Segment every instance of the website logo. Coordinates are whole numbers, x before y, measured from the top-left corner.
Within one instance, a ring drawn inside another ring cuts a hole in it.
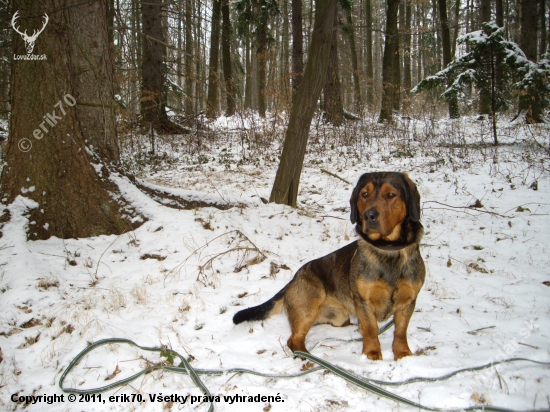
[[[15,32],[20,34],[25,43],[25,47],[28,55],[14,55],[14,60],[46,60],[46,55],[36,55],[32,54],[35,46],[35,43],[38,37],[44,30],[49,21],[49,17],[45,12],[44,19],[42,28],[38,30],[34,30],[31,36],[28,35],[26,29],[23,33],[16,24],[16,20],[18,19],[19,15],[19,11],[17,11],[12,18],[11,24]]]

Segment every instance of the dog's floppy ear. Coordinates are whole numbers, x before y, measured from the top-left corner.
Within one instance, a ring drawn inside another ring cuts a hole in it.
[[[420,213],[421,209],[420,204],[420,195],[416,186],[414,182],[410,179],[406,173],[403,173],[403,179],[405,184],[406,200],[408,212],[410,217],[414,222],[418,222],[420,219]]]
[[[358,220],[357,198],[358,190],[358,186],[356,186],[353,190],[350,200],[350,211],[351,209],[350,215],[350,219],[352,224],[355,224]]]
[[[351,192],[351,196],[349,200],[349,204],[351,211],[349,217],[351,221],[351,223],[356,223],[359,219],[359,210],[357,210],[357,200],[359,196],[359,190],[361,190],[361,181],[364,179],[362,178],[366,175],[362,175],[357,182],[357,183],[353,189],[353,192]]]

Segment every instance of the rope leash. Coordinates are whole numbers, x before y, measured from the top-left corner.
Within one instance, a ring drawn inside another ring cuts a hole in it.
[[[244,373],[269,378],[291,378],[298,377],[322,370],[328,370],[347,381],[365,390],[402,404],[429,411],[450,411],[454,410],[467,411],[480,410],[494,412],[518,412],[514,410],[496,406],[484,405],[477,405],[464,408],[449,409],[435,408],[417,403],[385,390],[375,385],[398,386],[416,382],[433,382],[445,380],[461,373],[479,371],[499,364],[523,361],[550,366],[550,362],[542,362],[524,358],[511,358],[475,367],[460,369],[439,377],[415,377],[400,381],[383,381],[367,378],[361,378],[311,354],[298,351],[294,353],[295,357],[305,358],[319,366],[294,374],[281,375],[264,373],[243,368],[219,369],[198,369],[192,368],[188,361],[176,351],[166,348],[140,346],[131,340],[120,338],[111,338],[97,341],[80,352],[70,363],[59,378],[59,387],[64,393],[85,394],[95,394],[107,391],[125,385],[143,375],[155,370],[160,369],[182,374],[188,374],[196,386],[202,393],[211,398],[210,392],[200,379],[199,375],[220,376],[229,373]],[[162,356],[172,361],[177,357],[181,360],[179,366],[161,365],[153,365],[131,376],[101,387],[90,389],[67,388],[63,387],[64,380],[72,369],[76,366],[85,355],[97,348],[104,345],[117,343],[130,345],[145,351],[160,352]],[[393,324],[393,319],[380,328],[379,334],[385,333]],[[213,401],[209,401],[210,405],[208,411],[214,411]],[[538,409],[533,412],[546,412],[550,409]]]

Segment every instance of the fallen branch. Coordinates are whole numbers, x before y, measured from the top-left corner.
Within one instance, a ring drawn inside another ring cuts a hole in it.
[[[343,178],[335,174],[324,169],[320,169],[321,171],[321,172],[325,173],[342,181],[348,184],[352,184],[350,182]]]

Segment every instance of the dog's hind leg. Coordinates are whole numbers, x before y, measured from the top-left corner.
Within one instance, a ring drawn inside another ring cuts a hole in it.
[[[288,347],[294,352],[299,351],[308,353],[305,344],[306,335],[315,323],[318,317],[320,309],[324,301],[324,292],[320,293],[312,293],[311,289],[305,294],[300,292],[299,288],[290,288],[285,296],[285,307],[291,328],[291,335],[287,342]]]

